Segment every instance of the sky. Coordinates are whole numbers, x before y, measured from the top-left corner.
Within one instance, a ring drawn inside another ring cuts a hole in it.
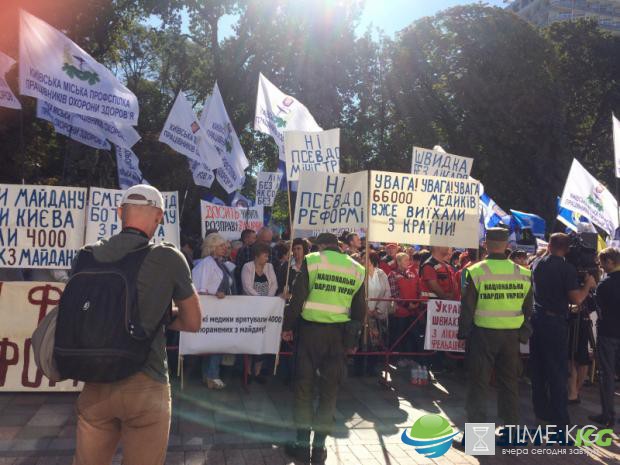
[[[448,0],[366,0],[365,8],[359,25],[357,29],[358,34],[362,35],[371,24],[373,28],[382,29],[388,36],[392,36],[397,32],[421,17],[433,15],[442,10],[459,5],[478,3],[478,1]],[[225,15],[219,22],[220,40],[233,34],[232,28],[238,17],[231,15]],[[504,0],[487,0],[482,2],[492,6],[506,7],[509,3]],[[158,26],[158,21],[154,19],[148,23],[154,26]],[[186,15],[184,21],[184,28],[188,28]]]

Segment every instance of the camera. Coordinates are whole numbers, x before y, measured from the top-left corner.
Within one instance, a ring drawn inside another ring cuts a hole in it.
[[[585,278],[586,272],[596,278],[599,274],[599,266],[597,256],[597,238],[595,233],[581,233],[579,234],[571,234],[571,243],[568,254],[566,256],[566,261],[574,266],[577,270],[581,278]]]

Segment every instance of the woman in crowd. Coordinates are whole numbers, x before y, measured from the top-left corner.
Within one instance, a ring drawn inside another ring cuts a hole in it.
[[[270,248],[267,244],[256,242],[253,247],[254,255],[254,260],[247,263],[243,266],[241,274],[241,280],[243,288],[243,294],[251,296],[275,296],[278,288],[277,278],[273,266],[269,262]],[[254,358],[253,376],[250,380],[255,379],[259,384],[263,384],[267,381],[261,374],[263,362],[268,356],[261,355]]]
[[[292,258],[290,266],[289,277],[288,281],[289,287],[289,293],[293,286],[295,279],[300,272],[305,257],[310,251],[310,245],[306,239],[301,238],[297,238],[293,240],[292,251]]]
[[[379,268],[380,262],[379,255],[375,252],[370,252],[368,264],[368,320],[371,345],[373,349],[385,349],[387,341],[387,322],[389,311],[391,305],[391,301],[374,301],[370,299],[391,299],[390,285],[387,276],[383,270]]]
[[[405,253],[398,253],[395,258],[397,268],[389,274],[388,279],[392,298],[397,299],[419,299],[419,278],[409,271],[410,261],[409,256]],[[389,337],[390,345],[393,345],[410,326],[419,308],[419,302],[396,301],[396,311],[389,319]],[[414,346],[412,333],[410,331],[395,348],[395,352],[411,352]],[[405,359],[401,359],[398,364],[403,367],[408,363]]]
[[[234,275],[226,263],[226,255],[228,247],[227,241],[217,233],[211,233],[204,239],[202,247],[202,260],[195,266],[192,272],[192,279],[199,294],[215,295],[220,300],[226,296],[236,294]],[[202,360],[202,379],[209,389],[222,389],[226,386],[220,378],[220,366],[222,359],[222,354],[213,354]]]

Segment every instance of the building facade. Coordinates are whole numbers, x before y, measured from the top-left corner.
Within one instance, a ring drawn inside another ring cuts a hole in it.
[[[509,9],[528,21],[538,26],[543,27],[558,21],[575,20],[583,18],[596,18],[600,28],[616,34],[620,34],[620,0],[516,0],[510,4]]]

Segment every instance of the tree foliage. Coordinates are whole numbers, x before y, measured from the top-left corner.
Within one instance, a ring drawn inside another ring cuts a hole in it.
[[[183,227],[198,230],[198,200],[209,191],[194,186],[185,159],[157,140],[176,93],[186,90],[198,113],[216,81],[251,164],[244,193],[253,196],[253,176],[259,169],[276,170],[278,152],[272,140],[252,130],[258,73],[262,72],[284,91],[295,96],[307,106],[323,128],[341,127],[341,171],[347,172],[370,168],[409,172],[412,146],[431,147],[439,143],[449,152],[475,158],[473,174],[501,206],[542,214],[551,220],[555,215],[555,197],[560,194],[573,156],[579,158],[592,173],[608,184],[613,180],[610,114],[620,111],[619,67],[620,39],[600,31],[594,21],[562,22],[540,31],[506,10],[479,5],[456,7],[414,22],[391,39],[375,29],[358,33],[363,1],[216,0],[69,0],[65,9],[29,10],[62,31],[115,72],[137,96],[140,103],[139,132],[143,139],[134,147],[146,179],[163,190],[178,190],[185,199]],[[0,181],[117,187],[114,154],[88,148],[55,134],[46,121],[36,120],[34,100],[23,97],[23,114],[0,108]],[[274,218],[285,222],[289,214],[285,195],[274,206]],[[236,19],[233,34],[223,39],[220,30],[223,17]],[[17,57],[16,38],[7,42],[0,31],[0,42],[10,44],[7,53]],[[17,89],[15,68],[7,75],[10,85]],[[224,197],[224,191],[215,184],[210,193]]]

